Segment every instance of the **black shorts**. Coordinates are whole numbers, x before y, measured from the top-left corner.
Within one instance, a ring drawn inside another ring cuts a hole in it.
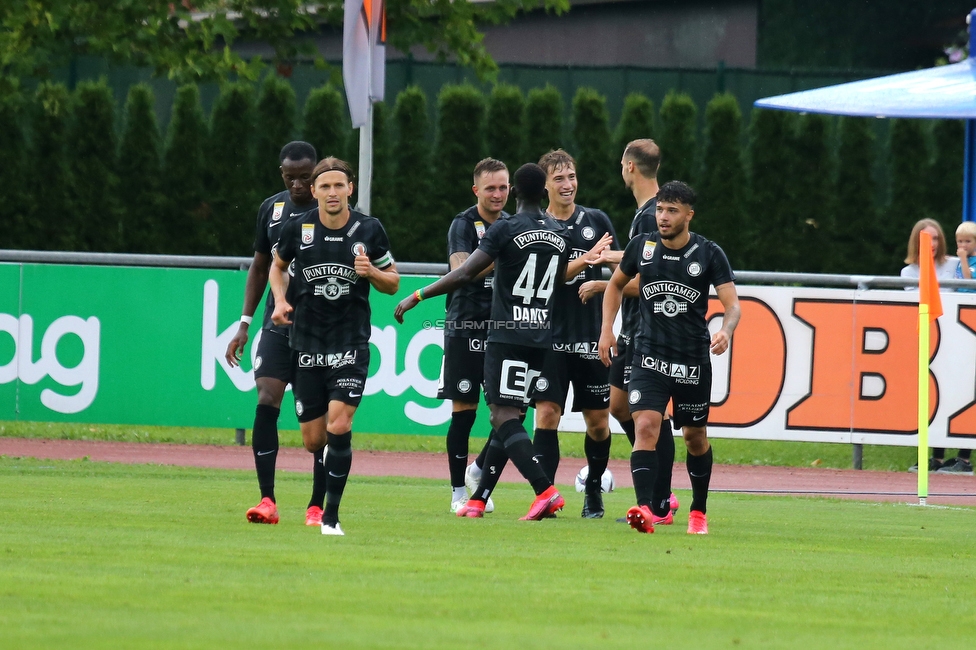
[[[484,381],[485,349],[485,341],[478,338],[444,337],[444,352],[438,388],[437,398],[477,404]]]
[[[684,426],[705,427],[709,416],[712,376],[710,362],[698,365],[672,363],[637,353],[634,357],[634,365],[629,387],[630,411],[651,410],[664,414],[669,400],[673,400],[672,424],[676,429]]]
[[[289,340],[287,336],[268,330],[262,330],[254,363],[254,379],[265,377],[276,379],[286,383],[293,383],[294,379],[297,360],[297,353],[289,347]]]
[[[361,401],[369,367],[369,348],[331,354],[315,354],[299,352],[294,390],[296,414],[299,422],[308,422],[327,414],[330,401],[338,401],[357,407]]]
[[[541,374],[547,350],[543,348],[530,347],[511,344],[489,342],[486,347],[484,370],[484,386],[486,401],[490,404],[524,409],[528,402],[528,396],[534,387],[535,381]]]
[[[633,353],[627,340],[622,336],[618,336],[617,341],[617,356],[613,357],[609,370],[609,382],[611,386],[621,389],[626,391],[631,377],[632,369]]]
[[[569,386],[573,386],[574,398],[572,411],[608,409],[609,405],[609,369],[600,361],[595,342],[557,346],[546,354],[542,375],[537,379],[535,388],[530,395],[533,404],[540,401],[555,402],[564,412]]]

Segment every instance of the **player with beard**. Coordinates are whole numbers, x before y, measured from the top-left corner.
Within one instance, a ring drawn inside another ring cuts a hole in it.
[[[261,496],[260,503],[247,511],[246,518],[253,523],[277,524],[279,519],[274,490],[276,461],[279,445],[277,423],[285,388],[294,378],[295,356],[288,343],[289,328],[276,326],[271,319],[274,308],[274,297],[269,290],[254,362],[254,375],[258,399],[252,431],[252,448]],[[280,152],[280,170],[286,189],[264,200],[258,212],[254,245],[254,257],[247,274],[241,320],[238,331],[228,344],[225,357],[231,367],[238,366],[248,339],[248,329],[268,282],[269,270],[283,224],[298,218],[318,206],[311,193],[311,175],[317,159],[315,148],[307,142],[295,141],[285,145]],[[325,469],[318,463],[313,468],[313,488],[306,514],[306,525],[320,525],[325,492]]]
[[[446,439],[452,495],[450,512],[454,513],[467,502],[466,482],[470,482],[474,491],[480,478],[489,442],[485,444],[480,457],[467,467],[470,433],[473,427],[484,375],[484,353],[487,336],[487,323],[491,313],[493,267],[489,266],[473,282],[447,294],[444,339],[444,356],[437,398],[452,401],[452,416]],[[455,217],[448,232],[448,254],[450,270],[458,268],[478,247],[481,240],[497,220],[508,215],[502,211],[509,198],[509,174],[505,163],[488,157],[475,165],[473,190],[478,202]],[[485,512],[492,512],[495,506],[489,499]]]
[[[424,299],[453,291],[470,282],[495,262],[495,275],[491,319],[485,358],[485,392],[491,413],[491,424],[495,431],[478,491],[457,512],[458,516],[476,518],[483,516],[487,499],[497,482],[507,456],[532,487],[537,496],[523,520],[541,520],[561,509],[565,502],[534,457],[533,446],[522,424],[520,416],[534,382],[541,371],[546,351],[551,348],[552,299],[556,284],[576,275],[590,262],[588,256],[569,262],[570,248],[564,227],[541,210],[541,202],[545,195],[546,174],[538,165],[528,164],[519,168],[513,177],[519,212],[509,218],[497,221],[462,265],[442,278],[402,300],[395,310],[394,317],[402,324],[404,314]],[[605,239],[598,242],[591,257],[596,257],[609,242]]]
[[[712,464],[712,453],[706,428],[710,405],[711,369],[709,354],[722,354],[727,350],[741,314],[733,274],[724,252],[718,245],[689,230],[696,198],[693,190],[683,182],[673,180],[661,186],[657,196],[656,217],[659,232],[636,236],[628,245],[605,293],[603,326],[599,346],[600,358],[608,367],[618,348],[611,327],[620,305],[622,290],[633,277],[639,276],[641,322],[634,340],[634,362],[629,387],[629,404],[635,420],[636,442],[630,459],[637,504],[628,510],[627,521],[637,531],[651,534],[654,530],[651,506],[658,465],[656,446],[668,400],[673,400],[673,422],[681,428],[687,449],[687,466],[692,488],[688,534],[708,534],[706,507]],[[710,337],[706,317],[711,285],[724,309],[721,329]]]
[[[656,199],[659,188],[657,177],[661,156],[660,148],[652,139],[639,139],[628,143],[621,159],[621,175],[625,185],[634,195],[638,208],[629,230],[628,242],[639,234],[656,232]],[[634,426],[627,399],[633,356],[632,342],[640,323],[640,304],[638,298],[638,283],[636,278],[624,288],[622,303],[622,325],[617,339],[618,353],[612,360],[610,368],[610,412],[620,424],[633,447],[635,439]],[[670,525],[680,503],[671,490],[675,448],[671,422],[666,411],[656,449],[659,463],[652,504],[655,525]],[[607,285],[606,281],[596,280],[585,283],[580,289],[580,297],[584,303],[593,296],[603,294]],[[619,264],[624,251],[604,250],[603,259],[608,263]],[[626,518],[620,518],[617,522],[626,523]]]
[[[364,391],[369,362],[370,312],[369,295],[371,286],[391,296],[399,288],[399,276],[389,249],[388,236],[379,220],[350,209],[348,201],[354,190],[352,169],[347,162],[331,157],[321,160],[312,171],[312,191],[319,207],[284,225],[269,278],[276,302],[272,320],[278,325],[293,325],[290,343],[298,358],[294,388],[295,406],[305,447],[327,471],[321,529],[322,535],[344,535],[339,522],[339,508],[351,465],[352,452],[351,443],[353,418]],[[294,306],[285,297],[290,284],[288,266],[294,261]],[[329,452],[322,458],[326,444]]]
[[[564,410],[570,384],[574,391],[573,411],[582,412],[586,427],[584,447],[588,470],[582,514],[583,518],[602,518],[604,514],[601,480],[609,460],[611,441],[609,426],[609,370],[600,362],[597,350],[602,314],[602,295],[593,295],[584,304],[580,295],[580,284],[601,278],[601,266],[587,266],[578,274],[557,285],[553,299],[553,346],[547,354],[543,370],[532,396],[535,409],[536,426],[533,444],[549,480],[554,482],[559,460],[558,426]],[[548,213],[565,227],[572,250],[570,260],[587,255],[593,243],[606,237],[613,241],[615,234],[609,217],[602,211],[577,205],[575,201],[578,185],[575,160],[565,150],[557,149],[543,155],[538,164],[547,174],[546,187],[549,200]]]

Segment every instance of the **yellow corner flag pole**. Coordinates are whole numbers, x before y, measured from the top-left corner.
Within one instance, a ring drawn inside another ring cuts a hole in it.
[[[929,395],[928,386],[929,362],[928,358],[930,321],[929,320],[929,305],[920,301],[918,326],[919,334],[918,359],[918,489],[919,505],[926,505],[928,493],[928,399]]]

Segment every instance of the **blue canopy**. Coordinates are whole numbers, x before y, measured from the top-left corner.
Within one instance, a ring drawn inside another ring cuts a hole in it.
[[[760,108],[863,117],[900,118],[966,119],[963,202],[962,221],[976,221],[976,61],[970,58],[959,63],[922,70],[891,75],[757,100],[754,105]],[[975,53],[973,27],[976,23],[976,8],[969,15],[970,33],[970,57]]]
[[[976,119],[976,61],[968,59],[955,64],[864,80],[756,100],[755,106],[761,108],[852,116],[951,119]]]

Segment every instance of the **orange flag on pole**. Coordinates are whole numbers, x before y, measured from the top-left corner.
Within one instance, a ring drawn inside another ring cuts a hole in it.
[[[931,234],[923,230],[920,232],[919,255],[920,279],[919,285],[920,291],[919,305],[928,305],[929,323],[943,314],[938,282],[935,270],[934,257],[928,252],[932,250],[932,241]]]

